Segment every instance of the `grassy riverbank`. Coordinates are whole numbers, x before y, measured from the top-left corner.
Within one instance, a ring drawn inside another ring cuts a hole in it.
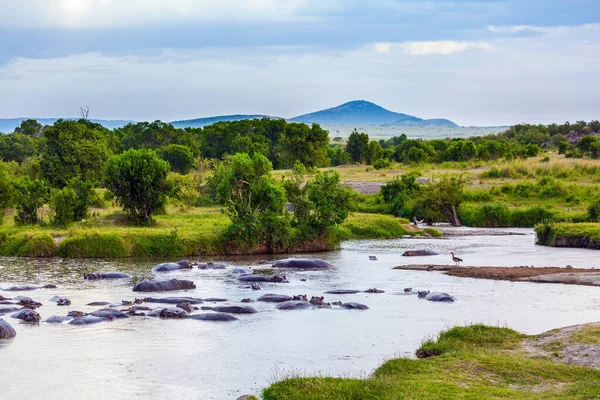
[[[388,361],[374,372],[368,379],[354,379],[319,377],[286,379],[276,383],[263,391],[264,400],[303,399],[307,400],[360,399],[414,399],[418,398],[449,399],[461,398],[470,399],[492,399],[496,398],[525,399],[587,399],[600,397],[600,371],[554,362],[551,357],[533,356],[523,348],[523,344],[537,338],[523,335],[510,329],[475,325],[465,327],[457,327],[441,333],[436,340],[427,340],[417,351],[418,359],[401,358]],[[600,337],[600,328],[592,333],[595,338]]]
[[[600,223],[547,223],[537,225],[535,228],[538,244],[556,247],[575,247],[595,249],[600,249]]]
[[[130,225],[124,215],[114,210],[95,210],[98,215],[74,224],[69,229],[59,229],[41,226],[17,226],[13,225],[0,227],[0,255],[11,256],[84,258],[171,257],[214,255],[225,255],[231,253],[223,241],[222,235],[231,222],[218,207],[191,208],[184,212],[175,208],[169,209],[167,214],[156,216],[154,225],[150,227],[139,227]],[[291,252],[328,250],[335,249],[342,240],[369,238],[388,238],[422,234],[423,232],[412,229],[406,220],[401,220],[390,216],[353,213],[342,226],[334,227],[325,238],[316,239],[313,243],[301,242],[292,243]],[[260,253],[260,249],[251,249],[249,253]]]

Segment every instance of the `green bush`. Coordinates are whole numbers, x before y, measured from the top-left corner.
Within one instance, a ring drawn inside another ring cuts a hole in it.
[[[600,222],[600,199],[597,199],[590,204],[587,210],[588,214],[588,217],[589,221],[596,222]]]
[[[50,207],[54,212],[55,214],[52,221],[52,224],[59,227],[65,227],[74,221],[75,215],[75,209],[78,199],[75,190],[69,187],[66,187],[62,189],[53,189],[50,199]]]
[[[131,255],[122,237],[114,234],[84,233],[86,234],[77,234],[67,237],[60,243],[56,252],[57,256],[68,258],[116,258],[127,257]]]
[[[383,169],[387,169],[391,167],[392,165],[392,161],[386,158],[380,158],[373,163],[373,167],[377,170]]]
[[[57,246],[53,238],[48,234],[42,234],[34,236],[28,240],[23,249],[23,256],[32,257],[53,257],[55,254]]]
[[[39,221],[38,212],[37,214],[38,209],[44,205],[48,197],[48,189],[42,180],[31,180],[28,176],[24,176],[13,182],[13,185],[17,214],[15,217],[15,221],[17,225],[34,224]]]

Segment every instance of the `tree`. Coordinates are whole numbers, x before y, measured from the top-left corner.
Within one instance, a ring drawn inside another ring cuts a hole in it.
[[[383,157],[383,150],[380,144],[376,141],[370,141],[368,145],[367,150],[365,157],[366,163],[370,165],[372,165],[377,161]]]
[[[26,135],[19,133],[14,133],[6,135],[0,135],[0,159],[7,161],[14,161],[21,163],[27,158],[37,154],[38,148],[38,140]]]
[[[0,160],[0,225],[2,224],[4,215],[5,215],[4,209],[9,206],[12,199],[12,195],[13,189],[12,190],[11,180],[7,170],[5,169],[4,164]]]
[[[112,154],[108,146],[109,131],[101,125],[85,120],[73,121],[57,120],[53,126],[47,127],[44,131],[45,144],[42,151],[40,163],[45,177],[51,185],[61,188],[67,185],[70,180],[76,177],[94,182],[100,182],[102,167],[107,158]]]
[[[388,212],[393,215],[398,217],[403,216],[407,217],[408,211],[406,205],[409,198],[413,193],[419,190],[419,186],[416,182],[416,175],[412,174],[403,174],[399,180],[397,176],[390,182],[382,186],[381,186],[379,194],[388,207]]]
[[[309,126],[305,124],[295,123],[287,124],[284,135],[281,141],[284,165],[291,166],[297,161],[310,168],[315,167],[322,167],[329,166],[330,162],[327,152],[327,147],[329,143],[329,133],[316,124]]]
[[[341,185],[339,173],[330,171],[324,173],[320,173],[311,181],[307,182],[307,193],[308,199],[314,206],[314,210],[312,216],[312,221],[313,225],[322,231],[331,226],[344,222],[348,218],[349,209],[350,191]]]
[[[27,224],[36,224],[39,220],[37,211],[48,200],[48,190],[43,181],[41,180],[33,180],[28,176],[24,176],[13,182],[15,202],[17,213],[15,217],[15,222],[20,225]]]
[[[164,160],[169,162],[172,171],[182,174],[187,174],[192,169],[194,161],[193,153],[187,146],[175,144],[171,144],[160,149],[158,152]]]
[[[346,151],[350,156],[353,163],[363,163],[366,157],[368,149],[369,141],[369,136],[365,133],[360,133],[355,129],[350,135],[348,139],[346,147]]]
[[[17,133],[22,134],[26,136],[37,138],[41,137],[43,127],[37,120],[33,119],[28,119],[21,122],[20,126],[15,128],[14,132]]]
[[[456,176],[443,176],[436,180],[432,180],[429,184],[421,186],[414,202],[414,212],[416,217],[425,219],[428,223],[449,221],[453,226],[461,226],[456,211],[461,203],[463,198],[463,193],[464,181],[462,177]]]
[[[52,224],[59,227],[66,227],[75,220],[75,209],[77,201],[77,196],[74,190],[68,186],[62,189],[53,189],[51,194],[49,203],[50,207],[54,212],[55,214],[52,221]]]
[[[125,212],[129,213],[137,222],[148,223],[153,213],[164,208],[167,196],[170,191],[167,178],[170,168],[169,163],[159,158],[154,151],[146,149],[131,149],[119,155],[115,156],[108,159],[104,168],[103,175],[105,185],[115,196]]]

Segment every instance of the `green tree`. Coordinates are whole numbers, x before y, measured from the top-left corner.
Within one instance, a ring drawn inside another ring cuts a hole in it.
[[[41,137],[43,127],[37,120],[33,119],[28,119],[21,122],[20,126],[15,128],[14,132],[25,135],[31,137],[37,138]]]
[[[52,224],[59,227],[66,227],[75,220],[75,208],[78,200],[76,192],[70,187],[66,187],[62,189],[53,189],[51,194],[49,203],[51,210],[53,210],[55,214],[52,221]]]
[[[377,161],[383,157],[383,150],[380,144],[376,141],[370,141],[368,145],[367,150],[365,157],[365,160],[367,164],[372,165]]]
[[[368,150],[369,140],[369,136],[365,133],[360,133],[355,128],[350,135],[347,142],[346,147],[346,151],[350,156],[353,163],[357,163],[359,164],[364,162],[366,158]]]
[[[10,205],[12,198],[13,189],[11,183],[11,179],[5,167],[3,162],[0,161],[0,225],[2,224],[5,213],[5,209]]]
[[[87,218],[90,205],[91,205],[94,199],[93,183],[88,180],[83,180],[79,178],[74,178],[69,182],[68,187],[74,191],[76,196],[76,200],[74,204],[73,215],[73,221],[80,221],[83,219]]]
[[[72,121],[59,120],[52,126],[44,129],[45,144],[41,153],[41,166],[45,177],[53,186],[61,188],[67,185],[70,180],[76,177],[95,182],[100,182],[102,167],[104,163],[111,154],[108,144],[109,131],[101,125],[86,120]]]
[[[594,200],[589,206],[587,212],[588,210],[588,217],[589,221],[596,222],[600,222],[600,200]]]
[[[170,188],[167,182],[167,176],[170,170],[169,163],[159,158],[154,151],[145,149],[136,150],[131,148],[120,155],[109,158],[105,165],[103,173],[105,185],[116,197],[119,204],[123,207],[124,211],[130,214],[137,222],[148,223],[153,213],[164,208],[167,196],[170,192]]]
[[[413,211],[417,217],[425,219],[428,223],[439,222],[449,222],[455,226],[459,226],[460,222],[457,215],[457,210],[463,199],[464,179],[459,176],[443,176],[438,179],[434,179],[428,184],[421,186],[415,197],[413,207]]]
[[[26,135],[19,133],[14,133],[6,135],[0,135],[0,159],[7,161],[14,161],[21,163],[27,158],[37,154],[38,148],[38,140]]]
[[[312,180],[307,183],[307,192],[308,200],[313,204],[312,223],[314,226],[322,231],[331,226],[342,223],[347,219],[349,211],[350,191],[341,185],[339,173],[330,171],[328,172],[320,173]]]
[[[328,132],[315,123],[310,126],[305,124],[295,123],[287,124],[284,135],[281,141],[283,155],[284,165],[291,166],[297,161],[310,168],[315,167],[322,167],[329,166],[330,162],[327,152],[327,147],[329,143],[329,139]]]
[[[194,158],[193,152],[187,147],[183,145],[173,144],[161,148],[158,152],[159,154],[165,161],[168,161],[171,167],[171,171],[182,174],[186,174],[193,168]]]
[[[23,176],[13,182],[14,196],[17,213],[15,217],[15,222],[20,225],[27,224],[36,224],[39,220],[38,209],[44,205],[48,199],[48,189],[45,185],[44,181],[40,180],[33,180],[27,176]]]
[[[399,217],[401,216],[408,217],[409,212],[406,207],[408,199],[414,192],[418,191],[419,186],[416,182],[416,175],[412,174],[403,174],[400,179],[396,177],[390,182],[382,186],[381,186],[379,194],[388,207],[388,212],[393,215]]]

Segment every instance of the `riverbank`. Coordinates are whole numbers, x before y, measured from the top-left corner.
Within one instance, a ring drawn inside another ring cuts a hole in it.
[[[159,257],[182,257],[251,254],[264,254],[267,250],[259,245],[241,252],[226,243],[223,239],[223,234],[231,222],[228,218],[218,207],[194,208],[185,212],[171,210],[168,214],[156,216],[154,225],[147,227],[131,226],[121,212],[115,212],[97,215],[85,221],[79,222],[66,229],[59,229],[46,226],[10,226],[0,228],[0,256],[34,257],[95,258]],[[312,239],[293,240],[287,252],[309,252],[333,250],[337,248],[342,240],[357,239],[384,239],[420,235],[428,236],[428,232],[412,227],[407,221],[387,215],[352,213],[342,225],[334,227],[323,237]]]
[[[521,399],[542,398],[562,398],[567,399],[594,398],[600,395],[600,370],[555,362],[551,356],[533,353],[527,346],[544,336],[527,336],[510,329],[480,325],[473,325],[465,327],[456,327],[442,333],[435,339],[426,340],[416,352],[418,359],[401,358],[388,361],[380,367],[368,379],[354,379],[319,377],[294,377],[277,382],[263,391],[264,400],[301,399],[394,399],[431,398],[445,399],[459,398],[502,398]],[[584,335],[570,335],[571,343],[589,343],[589,337],[600,338],[600,329],[595,325],[586,325]],[[589,345],[588,349],[595,350],[596,358],[600,347],[600,341]]]
[[[537,244],[555,247],[568,247],[577,248],[600,249],[600,223],[544,223],[536,226]]]
[[[393,269],[406,270],[437,271],[443,271],[448,275],[469,278],[498,280],[515,281],[525,281],[543,283],[556,283],[580,285],[593,286],[600,286],[600,270],[573,268],[545,267],[489,267],[485,266],[477,267],[459,267],[452,265],[438,265],[423,264],[419,265],[405,265],[396,267]]]

